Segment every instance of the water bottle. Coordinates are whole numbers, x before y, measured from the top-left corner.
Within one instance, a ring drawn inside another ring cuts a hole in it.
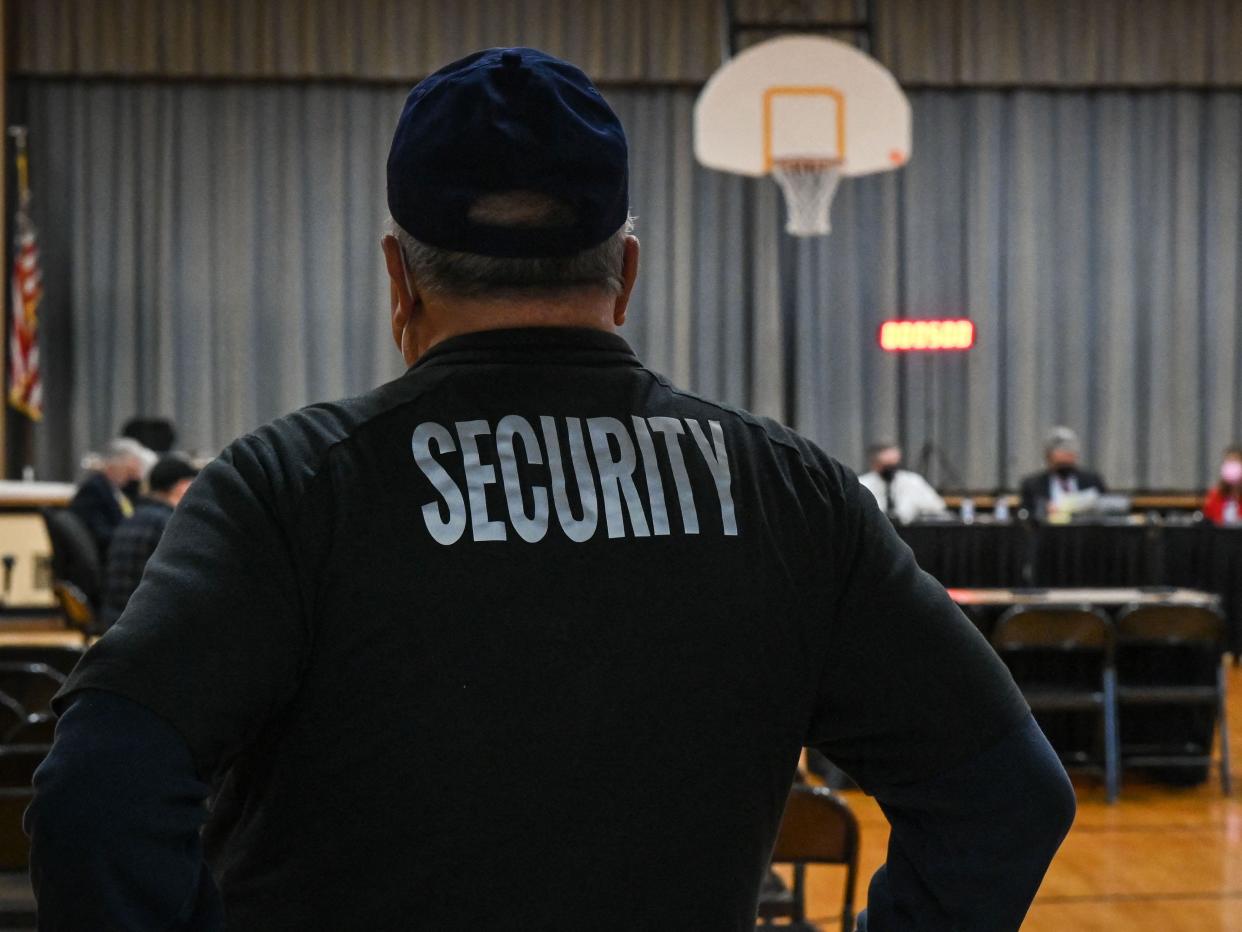
[[[1234,498],[1230,498],[1225,502],[1223,510],[1222,523],[1227,526],[1233,526],[1239,524],[1239,509],[1238,500]]]
[[[1010,519],[1010,508],[1009,499],[1007,494],[1002,493],[997,496],[993,512],[995,521],[1000,522],[1008,522]]]
[[[972,524],[975,517],[975,503],[972,497],[966,497],[962,499],[960,507],[960,515],[961,521],[965,524]]]

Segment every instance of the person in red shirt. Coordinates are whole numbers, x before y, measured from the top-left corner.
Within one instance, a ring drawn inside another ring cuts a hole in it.
[[[1203,509],[1204,516],[1214,524],[1221,525],[1238,523],[1242,518],[1242,447],[1234,446],[1225,451],[1220,469],[1220,482],[1209,491]]]

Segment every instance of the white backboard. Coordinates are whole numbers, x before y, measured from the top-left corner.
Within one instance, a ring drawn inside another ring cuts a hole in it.
[[[841,159],[840,173],[847,177],[900,168],[911,155],[911,123],[909,103],[892,74],[876,61],[849,44],[821,37],[800,35],[774,39],[749,48],[721,66],[710,79],[697,100],[694,115],[695,155],[708,168],[757,177],[771,172],[773,162],[783,159]]]

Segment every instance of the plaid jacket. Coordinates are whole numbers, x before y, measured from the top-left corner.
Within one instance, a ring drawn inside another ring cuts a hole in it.
[[[120,615],[141,580],[147,562],[156,548],[174,509],[170,505],[151,499],[142,499],[133,515],[121,522],[115,531],[108,549],[102,606],[100,614],[101,628],[109,627]]]

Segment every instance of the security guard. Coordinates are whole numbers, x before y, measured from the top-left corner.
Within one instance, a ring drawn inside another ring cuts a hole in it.
[[[52,930],[752,929],[758,891],[801,747],[817,746],[878,798],[893,826],[888,862],[870,885],[869,929],[1016,929],[1073,815],[1073,793],[1004,667],[935,582],[922,573],[855,476],[786,427],[684,392],[644,367],[619,335],[638,268],[638,242],[629,234],[626,139],[616,116],[580,70],[532,49],[485,50],[448,66],[413,89],[398,123],[387,170],[393,229],[382,244],[392,286],[392,333],[410,370],[360,398],[308,407],[236,441],[194,482],[120,622],[89,651],[56,702],[62,718],[28,818],[41,927]]]

